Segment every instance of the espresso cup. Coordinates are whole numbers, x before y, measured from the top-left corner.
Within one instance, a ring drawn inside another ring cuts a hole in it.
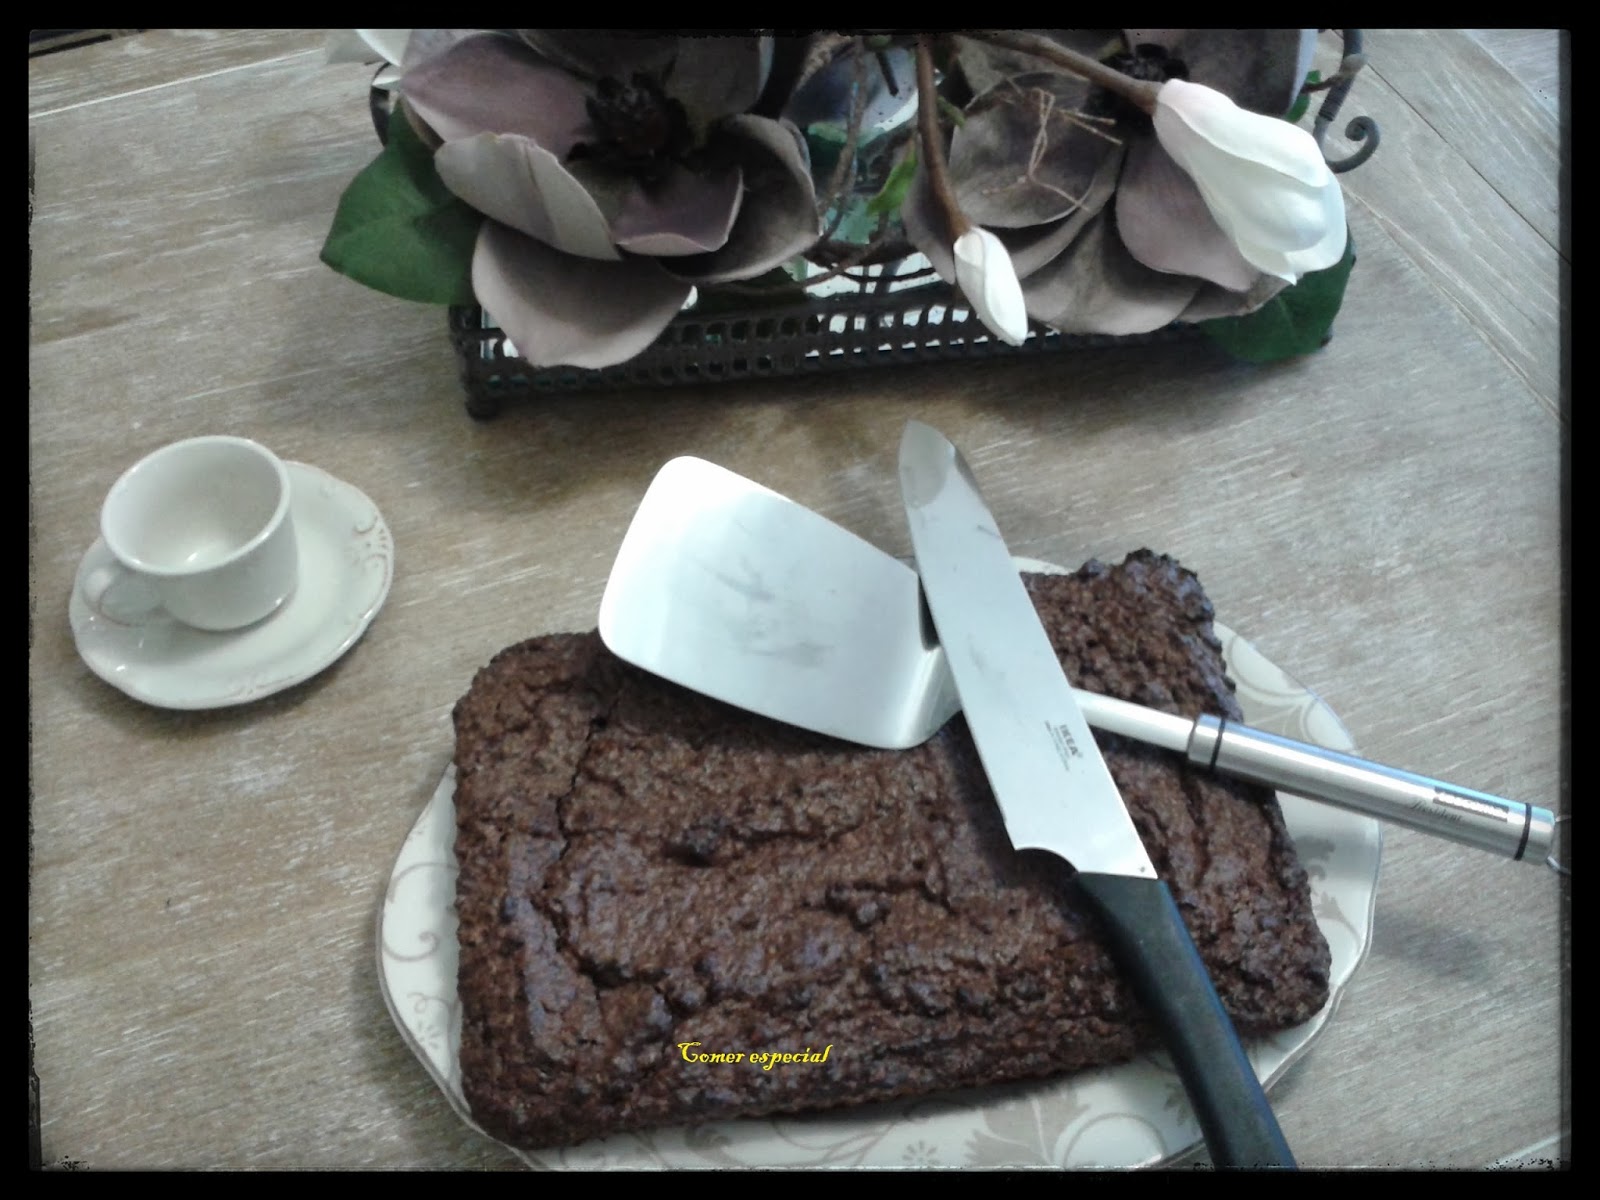
[[[116,561],[90,573],[84,584],[85,599],[101,615],[123,624],[141,624],[165,614],[197,629],[222,632],[248,627],[275,612],[294,592],[298,574],[298,552],[290,505],[290,481],[285,463],[263,445],[241,437],[204,436],[168,444],[131,466],[110,489],[102,507],[100,525],[103,540]]]

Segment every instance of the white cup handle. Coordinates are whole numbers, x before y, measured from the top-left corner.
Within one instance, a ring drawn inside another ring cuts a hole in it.
[[[113,561],[97,565],[84,576],[82,589],[85,601],[102,618],[122,625],[142,625],[161,614],[161,599],[148,578]]]

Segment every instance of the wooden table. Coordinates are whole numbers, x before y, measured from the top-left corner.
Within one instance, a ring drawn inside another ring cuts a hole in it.
[[[541,631],[591,628],[612,555],[649,477],[671,455],[697,453],[787,493],[897,554],[908,550],[893,461],[905,419],[929,420],[969,450],[1016,553],[1068,564],[1151,546],[1197,570],[1222,618],[1329,702],[1367,756],[1564,812],[1563,473],[1565,418],[1557,35],[1549,31],[1369,31],[1370,62],[1344,111],[1378,120],[1384,147],[1345,183],[1359,260],[1332,344],[1304,360],[1253,370],[1189,346],[526,402],[485,424],[466,417],[442,312],[369,293],[318,263],[318,251],[341,190],[374,153],[362,68],[325,64],[320,31],[160,31],[30,61],[31,277],[29,416],[30,1030],[45,1164],[111,1168],[506,1168],[518,1160],[459,1121],[394,1029],[374,979],[374,922],[398,848],[452,756],[451,706],[494,651]],[[1272,1093],[1286,1134],[1305,1166],[1473,1167],[1566,1160],[1570,1127],[1563,891],[1558,876],[1398,828],[1386,833],[1371,949],[1325,1032]],[[397,566],[386,608],[352,652],[311,681],[245,707],[185,714],[136,703],[93,675],[75,653],[66,602],[107,486],[140,454],[201,430],[248,435],[354,483],[376,501],[393,532]]]

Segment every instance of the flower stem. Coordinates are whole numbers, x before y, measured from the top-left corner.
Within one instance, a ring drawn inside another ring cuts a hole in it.
[[[939,121],[938,97],[935,82],[931,38],[926,34],[918,36],[916,50],[919,129],[923,146],[923,161],[934,198],[949,223],[952,243],[971,228],[971,224],[961,210],[950,181]]]
[[[818,204],[819,217],[824,217],[831,208],[834,214],[819,240],[827,241],[832,238],[842,222],[847,210],[844,194],[847,180],[853,180],[865,106],[865,95],[867,88],[863,40],[857,37],[852,43],[852,101],[846,141],[841,151],[829,184],[828,196]]]
[[[1147,113],[1153,113],[1159,84],[1135,79],[1095,59],[1039,35],[1019,31],[999,30],[973,30],[962,32],[959,36],[982,41],[1044,59],[1129,101]]]
[[[816,34],[808,49],[790,93],[796,93],[819,71],[830,64],[857,39],[850,36],[834,33]]]

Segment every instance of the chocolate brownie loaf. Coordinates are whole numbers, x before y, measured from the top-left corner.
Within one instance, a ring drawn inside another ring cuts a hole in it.
[[[911,752],[874,751],[792,729],[698,696],[618,661],[591,634],[540,637],[505,650],[479,673],[455,710],[462,1086],[475,1119],[491,1135],[528,1150],[657,1125],[829,1107],[1053,1074],[1126,1060],[1157,1040],[1070,886],[1071,868],[1045,853],[1013,851],[962,719]],[[1270,791],[1193,774],[1175,755],[1097,733],[1112,773],[1241,1034],[1273,1032],[1309,1019],[1327,1001],[1330,953],[1312,915],[1308,885]],[[1027,583],[1070,677],[1080,686],[1169,711],[1240,716],[1199,583],[1174,561],[1142,550],[1112,569],[1093,562],[1072,576],[1028,576]],[[811,1054],[773,1067],[767,1053]]]

